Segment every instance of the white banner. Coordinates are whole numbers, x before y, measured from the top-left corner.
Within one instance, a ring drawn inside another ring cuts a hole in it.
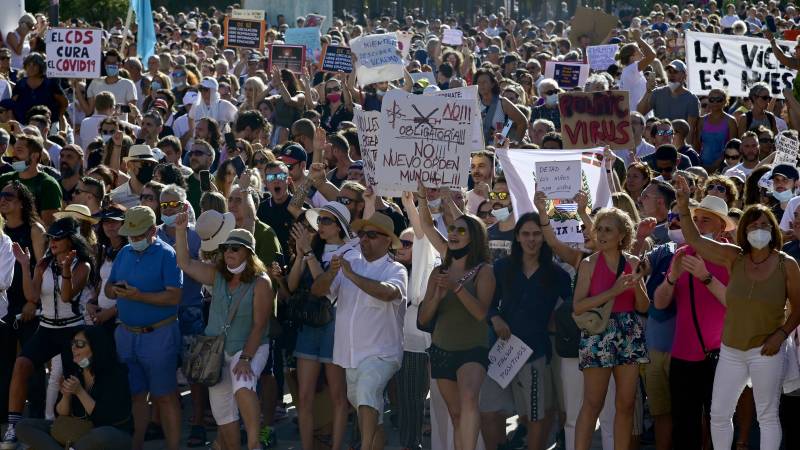
[[[506,388],[520,370],[526,363],[533,352],[532,349],[516,336],[512,335],[508,340],[498,339],[494,345],[490,350],[488,357],[489,361],[489,366],[487,370],[487,375],[495,381],[504,389]]]
[[[479,106],[478,85],[472,85],[464,87],[449,89],[433,93],[432,95],[448,97],[474,101],[475,105],[472,121],[473,122],[472,143],[472,151],[478,151],[483,150],[485,146],[482,128],[482,118]]]
[[[236,19],[253,20],[260,21],[265,19],[265,15],[264,10],[235,9],[233,9],[231,14],[231,18]]]
[[[725,89],[731,97],[746,97],[751,86],[758,82],[764,82],[769,86],[772,97],[783,98],[782,90],[791,87],[796,72],[779,63],[772,50],[768,39],[694,32],[688,31],[686,35],[686,61],[688,68],[688,88],[694,95],[706,95],[714,88]],[[794,55],[795,42],[787,41],[776,41],[786,54]]]
[[[62,28],[53,28],[47,31],[46,41],[47,77],[54,78],[84,78],[91,79],[100,77],[100,63],[102,55],[102,30],[94,29]]]
[[[404,66],[398,46],[396,34],[378,34],[361,36],[350,41],[351,52],[357,56],[356,74],[358,82],[361,86],[384,81],[391,81],[403,78],[403,72]]]
[[[354,120],[356,124],[360,148],[364,164],[364,173],[366,182],[368,187],[377,185],[377,181],[375,177],[375,162],[377,157],[379,133],[380,129],[379,124],[381,113],[380,111],[365,111],[358,105],[354,105]]]

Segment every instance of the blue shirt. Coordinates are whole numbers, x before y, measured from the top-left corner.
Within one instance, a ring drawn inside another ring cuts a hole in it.
[[[180,306],[184,307],[191,306],[201,306],[203,301],[202,284],[187,275],[183,281],[182,297]],[[199,259],[201,240],[199,236],[193,228],[187,228],[187,238],[190,258],[195,259]],[[174,248],[175,243],[175,239],[170,237],[167,233],[163,225],[158,228],[157,236],[165,243]]]
[[[521,267],[515,268],[510,279],[506,273],[512,263],[511,257],[504,257],[493,264],[496,283],[495,295],[487,318],[500,315],[509,326],[511,333],[519,338],[534,351],[529,360],[532,361],[544,355],[549,361],[552,354],[552,348],[547,327],[554,309],[559,299],[571,302],[572,294],[572,287],[570,275],[554,263],[551,271],[544,270],[540,267],[530,278],[526,278]],[[492,330],[492,341],[495,341]]]
[[[671,352],[675,329],[676,308],[674,301],[665,309],[657,309],[651,301],[649,308],[645,332],[645,338],[649,349],[668,353]],[[677,247],[673,241],[655,247],[647,256],[651,269],[651,274],[646,283],[648,298],[653,299],[657,288],[664,280]]]
[[[168,287],[183,288],[183,272],[177,267],[176,254],[172,247],[157,238],[144,252],[135,252],[129,244],[123,247],[115,259],[107,282],[112,284],[121,281],[125,281],[142,292],[149,293],[162,292]],[[121,297],[117,299],[118,316],[123,323],[130,326],[148,326],[163,320],[177,313],[178,306],[159,306]]]

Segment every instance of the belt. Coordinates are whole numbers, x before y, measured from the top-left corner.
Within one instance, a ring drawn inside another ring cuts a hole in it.
[[[62,319],[48,318],[40,316],[39,318],[40,322],[44,323],[51,326],[62,327],[73,324],[77,324],[83,321],[84,317],[82,316],[74,316],[70,318]]]
[[[140,334],[145,334],[150,333],[154,331],[159,328],[163,327],[172,323],[177,320],[177,315],[172,315],[172,316],[150,325],[146,326],[130,326],[126,324],[122,323],[120,324],[131,333]]]

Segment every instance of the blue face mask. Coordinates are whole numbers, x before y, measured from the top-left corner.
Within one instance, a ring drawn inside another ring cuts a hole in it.
[[[118,65],[107,65],[106,68],[106,72],[108,76],[116,77],[119,73],[119,69]]]
[[[24,172],[28,167],[28,163],[25,161],[21,161],[17,160],[19,161],[15,161],[11,164],[14,171],[18,173]]]
[[[141,252],[147,249],[150,245],[150,243],[148,239],[141,239],[143,240],[135,241],[129,241],[131,246],[134,251]]]
[[[177,214],[170,215],[162,214],[161,219],[164,225],[169,227],[173,227],[175,223],[177,218]]]
[[[162,89],[162,87],[161,83],[156,82],[152,82],[154,83],[151,83],[151,88],[154,92],[155,91]]]
[[[791,190],[786,190],[781,192],[775,191],[773,191],[772,196],[777,200],[782,203],[787,202],[794,197],[793,191]]]

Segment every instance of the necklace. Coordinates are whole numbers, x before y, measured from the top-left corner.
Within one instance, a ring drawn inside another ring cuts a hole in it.
[[[763,261],[757,262],[754,260],[753,259],[752,252],[749,256],[749,258],[752,264],[756,266],[759,266],[764,263],[770,258],[772,253],[768,253],[767,257],[762,260]]]

